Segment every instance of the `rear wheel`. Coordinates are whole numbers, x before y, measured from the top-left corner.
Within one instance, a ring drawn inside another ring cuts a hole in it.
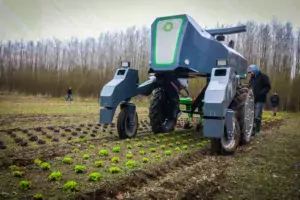
[[[177,118],[169,120],[168,122],[168,118],[173,115],[174,110],[176,111],[179,104],[179,98],[174,97],[171,101],[167,99],[166,94],[163,87],[159,87],[152,92],[152,95],[150,99],[149,115],[150,121],[150,125],[152,129],[152,131],[156,134],[174,130],[175,127],[177,122]]]
[[[242,84],[237,87],[237,93],[236,97],[232,103],[235,108],[237,112],[237,118],[240,126],[241,132],[240,144],[243,145],[247,144],[251,141],[251,137],[254,129],[254,97],[252,89],[250,88],[248,84]]]

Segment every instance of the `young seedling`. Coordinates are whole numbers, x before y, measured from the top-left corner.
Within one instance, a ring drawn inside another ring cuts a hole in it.
[[[63,190],[64,190],[69,193],[72,192],[78,191],[79,190],[79,186],[78,186],[77,182],[73,181],[70,181],[66,182],[63,186]]]
[[[94,149],[96,147],[93,145],[89,145],[90,150],[91,149]]]
[[[112,157],[111,162],[115,163],[119,163],[120,161],[121,160],[117,157]]]
[[[137,145],[138,147],[142,147],[143,146],[142,142],[138,142]]]
[[[39,165],[41,165],[42,161],[38,159],[35,159],[34,162],[34,164]]]
[[[169,143],[168,145],[169,147],[173,147],[175,145],[173,143]]]
[[[185,145],[181,147],[183,148],[181,149],[187,150],[189,148],[187,147],[189,146]]]
[[[78,148],[74,148],[73,153],[75,153],[79,152],[79,149]]]
[[[131,145],[127,145],[127,149],[132,149],[132,146]]]
[[[116,167],[111,167],[110,170],[111,173],[114,174],[118,173],[122,170],[120,168]]]
[[[100,177],[100,173],[95,172],[90,174],[89,173],[88,180],[93,181],[98,181],[99,180],[101,176]]]
[[[113,152],[118,153],[122,150],[121,149],[119,146],[115,146],[117,147],[113,147]]]
[[[131,159],[133,156],[133,154],[126,154],[126,158],[129,159]]]
[[[44,162],[39,166],[44,170],[48,170],[52,167],[51,166],[49,163],[45,162]]]
[[[146,142],[150,145],[154,143],[153,142],[149,140]]]
[[[160,147],[161,149],[165,149],[166,148],[165,145],[161,145]]]
[[[130,143],[131,141],[128,137],[126,140],[127,143]]]
[[[156,152],[156,148],[151,148],[150,151],[152,152]]]
[[[130,168],[135,168],[137,165],[135,161],[131,160],[130,160],[126,162],[126,166]]]
[[[31,186],[31,182],[30,181],[22,180],[24,181],[20,181],[19,184],[19,189],[23,191],[25,191],[29,190]]]
[[[143,164],[144,163],[148,163],[149,159],[145,157],[142,159]]]
[[[43,195],[39,193],[38,193],[34,195],[34,200],[42,200],[43,199]]]
[[[10,169],[13,171],[17,171],[21,168],[17,167],[19,166],[14,165],[10,166]]]
[[[175,151],[180,151],[180,149],[181,148],[177,147],[176,146]]]
[[[84,154],[83,157],[84,159],[88,159],[89,157],[89,155],[88,154]]]
[[[68,157],[65,157],[63,160],[64,163],[69,164],[73,163],[73,162],[72,158]]]
[[[158,139],[154,142],[158,143],[162,142]]]
[[[160,160],[161,158],[158,154],[155,158],[155,160]]]
[[[103,149],[99,151],[99,155],[102,156],[108,156],[108,151]]]
[[[180,145],[180,142],[178,141],[177,140],[176,145]]]
[[[84,173],[86,171],[86,167],[85,166],[77,165],[76,165],[74,169],[76,173]]]
[[[61,180],[62,176],[62,173],[58,171],[54,172],[52,172],[48,177],[49,180],[53,181],[53,180],[57,181]]]
[[[166,150],[165,153],[165,155],[170,156],[171,155],[171,151],[170,150]]]
[[[96,161],[94,164],[95,167],[99,167],[98,168],[103,166],[104,165],[103,161],[99,160],[101,161]]]
[[[12,174],[16,177],[21,178],[23,176],[23,172],[19,171],[13,171],[13,173]]]
[[[140,150],[139,153],[141,155],[145,155],[145,151],[144,150]]]
[[[189,142],[187,140],[183,140],[182,142],[183,144],[187,144]]]

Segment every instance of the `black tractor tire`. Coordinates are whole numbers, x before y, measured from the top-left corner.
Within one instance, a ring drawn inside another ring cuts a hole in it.
[[[135,113],[135,123],[133,128],[132,129],[131,131],[129,128],[129,110],[125,107],[123,107],[120,112],[117,119],[117,130],[120,139],[132,138],[136,136],[138,128],[138,116],[136,111]]]
[[[241,145],[248,144],[251,140],[251,136],[253,132],[254,118],[254,97],[252,89],[250,88],[248,84],[240,84],[237,88],[236,94],[232,102],[229,107],[230,109],[234,110],[235,114],[235,122],[236,136],[234,140],[233,145],[229,148],[224,148],[224,140],[220,139],[215,138],[211,139],[211,150],[213,154],[215,153],[224,155],[233,154],[238,146]]]
[[[150,123],[151,128],[154,133],[155,134],[164,132],[164,123],[167,118],[170,106],[168,104],[164,89],[161,87],[159,87],[152,92],[152,95],[150,99],[149,113]],[[174,130],[175,127],[177,122],[177,118],[174,125],[171,129]],[[179,103],[179,98],[178,100],[178,105]]]
[[[240,145],[245,145],[249,143],[250,143],[252,134],[254,130],[254,95],[252,90],[249,85],[250,84],[240,84],[237,88],[237,90],[236,95],[232,103],[232,106],[237,113],[237,119],[240,125],[241,134],[240,141]]]

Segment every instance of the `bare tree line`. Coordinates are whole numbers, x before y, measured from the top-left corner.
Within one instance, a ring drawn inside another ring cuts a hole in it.
[[[130,61],[134,69],[139,69],[141,83],[148,78],[147,72],[149,67],[150,45],[150,29],[146,27],[139,28],[135,27],[130,27],[126,31],[111,33],[112,32],[101,33],[98,38],[89,38],[82,40],[75,38],[65,41],[54,38],[37,41],[12,41],[6,42],[0,41],[0,83],[2,91],[15,92],[15,91],[28,94],[45,94],[58,97],[66,94],[67,87],[72,86],[76,95],[83,96],[90,96],[98,97],[101,89],[112,77],[115,71],[119,66],[121,61]],[[250,64],[253,63],[260,65],[263,70],[269,74],[272,82],[272,91],[276,90],[279,94],[282,100],[281,109],[288,110],[300,111],[300,95],[297,88],[300,83],[300,29],[294,31],[292,23],[282,23],[274,18],[268,23],[264,24],[251,21],[246,22],[247,28],[247,32],[241,34],[231,35],[227,37],[225,42],[228,43],[231,39],[235,41],[235,49],[247,58]],[[203,86],[203,80],[193,80],[190,86],[191,93],[194,97],[199,91],[202,84]]]

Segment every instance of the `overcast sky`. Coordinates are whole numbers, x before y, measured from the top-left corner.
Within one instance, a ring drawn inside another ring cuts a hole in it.
[[[150,26],[153,21],[156,17],[180,14],[188,14],[197,21],[200,26],[214,27],[218,22],[224,24],[235,24],[240,21],[254,20],[258,22],[269,22],[274,15],[282,22],[291,21],[296,27],[300,27],[300,0],[152,0],[148,1],[144,0],[0,0],[0,39],[4,40],[11,39],[37,39],[43,37],[45,38],[54,36],[60,38],[68,38],[72,36],[83,37],[95,37],[102,31],[124,29],[130,26]]]

